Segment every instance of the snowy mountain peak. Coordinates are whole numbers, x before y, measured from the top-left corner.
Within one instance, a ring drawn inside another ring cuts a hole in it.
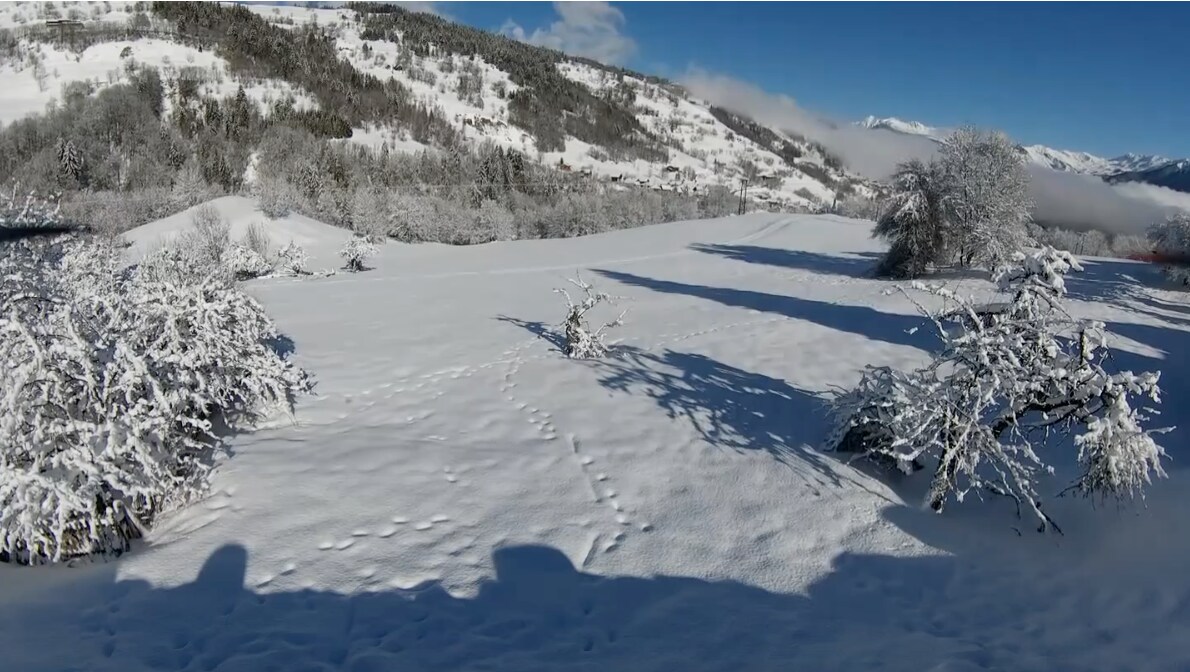
[[[894,117],[880,118],[870,115],[857,124],[866,129],[883,129],[910,135],[917,135],[934,138],[940,137],[940,129],[915,121],[905,121]]]
[[[1029,145],[1020,147],[1029,163],[1061,172],[1072,172],[1103,177],[1127,173],[1142,173],[1172,163],[1170,159],[1161,156],[1129,153],[1110,159],[1085,152],[1063,150],[1041,145]],[[870,115],[856,125],[868,129],[883,129],[902,134],[928,137],[940,141],[946,134],[945,130],[914,121],[908,121],[890,117],[885,119]]]
[[[1121,171],[1142,171],[1154,168],[1169,163],[1171,159],[1158,155],[1150,155],[1131,153],[1125,153],[1110,160]]]

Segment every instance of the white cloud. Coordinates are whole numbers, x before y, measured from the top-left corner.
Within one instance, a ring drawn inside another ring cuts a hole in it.
[[[1190,194],[1159,186],[1143,183],[1129,182],[1113,185],[1117,191],[1131,197],[1151,200],[1161,205],[1190,211]]]
[[[621,32],[625,22],[624,14],[606,2],[554,2],[553,6],[560,18],[547,28],[537,28],[530,34],[521,26],[510,19],[501,27],[500,33],[517,40],[610,64],[622,64],[636,52],[637,44],[633,39]]]
[[[897,163],[913,158],[927,159],[936,152],[937,144],[928,138],[900,134],[880,129],[866,129],[830,120],[803,109],[790,96],[767,93],[755,85],[726,76],[714,74],[692,67],[682,79],[682,83],[696,96],[707,99],[713,104],[748,115],[763,124],[799,134],[824,145],[840,156],[851,169],[873,179],[882,179],[891,175]]]
[[[842,158],[851,170],[873,179],[884,179],[894,171],[896,164],[912,158],[927,159],[937,151],[937,143],[924,137],[901,134],[881,129],[865,129],[846,122],[836,122],[802,109],[791,97],[766,92],[752,84],[692,67],[682,81],[692,93],[715,104],[749,116],[763,124],[794,132],[821,143]],[[1112,186],[1097,178],[1030,166],[1032,196],[1034,200],[1034,214],[1039,221],[1074,229],[1096,229],[1120,233],[1143,233],[1149,225],[1164,218],[1170,206],[1187,207],[1190,196],[1146,185]]]

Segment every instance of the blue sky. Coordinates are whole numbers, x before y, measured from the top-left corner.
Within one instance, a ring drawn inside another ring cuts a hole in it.
[[[977,3],[926,4],[826,3],[573,3],[495,3],[439,3],[436,7],[457,21],[622,64],[640,71],[679,79],[693,67],[755,84],[769,92],[789,95],[804,108],[837,119],[854,120],[869,115],[894,116],[945,127],[967,123],[1003,129],[1019,141],[1114,156],[1128,151],[1190,157],[1190,72],[1186,42],[1190,29],[1190,3],[1017,4]]]

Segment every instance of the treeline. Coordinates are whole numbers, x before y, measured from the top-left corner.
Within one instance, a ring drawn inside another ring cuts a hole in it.
[[[474,149],[458,147],[446,152],[396,153],[336,143],[315,143],[304,130],[278,127],[268,132],[260,147],[257,193],[266,212],[277,217],[293,211],[368,235],[393,237],[403,241],[469,244],[515,239],[568,237],[655,223],[729,214],[737,204],[729,190],[718,188],[691,195],[631,188],[591,180],[531,162],[522,154],[487,142]]]

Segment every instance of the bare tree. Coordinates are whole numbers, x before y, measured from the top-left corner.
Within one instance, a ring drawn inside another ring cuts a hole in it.
[[[576,278],[567,280],[584,292],[581,302],[575,303],[566,289],[560,288],[553,290],[563,295],[567,303],[567,314],[564,321],[565,353],[569,358],[584,359],[598,358],[607,355],[608,347],[603,341],[608,329],[623,325],[623,318],[627,311],[623,311],[616,319],[603,325],[597,329],[592,329],[586,318],[587,313],[601,303],[611,303],[615,299],[607,293],[595,291],[594,286],[582,280],[581,275],[576,274]]]

